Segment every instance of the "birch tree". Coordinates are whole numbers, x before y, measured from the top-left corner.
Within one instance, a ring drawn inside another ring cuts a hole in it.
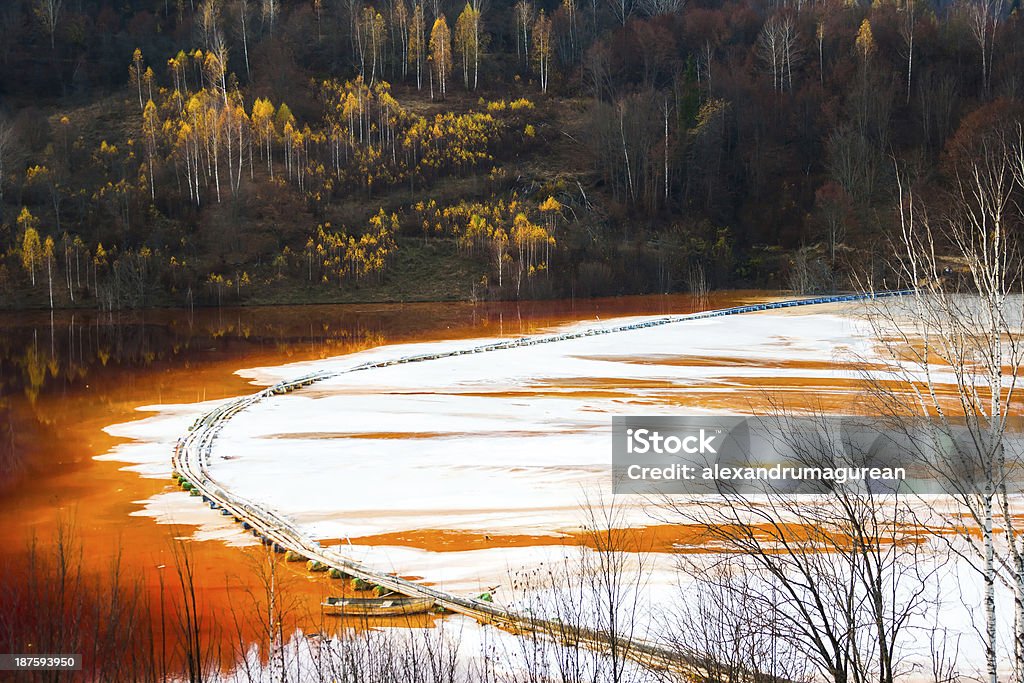
[[[279,0],[262,0],[261,9],[262,20],[272,38],[279,9]]]
[[[409,22],[410,18],[408,6],[404,0],[392,0],[391,7],[391,28],[394,36],[397,36],[396,56],[403,80],[408,74],[409,55]]]
[[[664,14],[671,14],[680,12],[685,5],[686,0],[641,0],[640,5],[642,10],[646,15],[651,17]]]
[[[53,299],[53,274],[54,242],[51,236],[47,236],[45,240],[42,252],[42,257],[46,264],[48,282],[49,304],[50,309],[53,310],[54,306]]]
[[[541,9],[533,27],[533,46],[534,60],[537,66],[542,93],[547,93],[552,52],[552,25],[550,20]]]
[[[140,111],[143,111],[144,105],[142,94],[142,88],[144,79],[143,56],[140,49],[136,48],[133,54],[132,61],[129,67],[130,82],[137,86],[137,94]]]
[[[982,94],[986,97],[991,96],[991,77],[992,63],[994,59],[996,36],[1005,11],[1005,0],[965,0],[965,11],[971,33],[980,50],[981,62],[981,74]]]
[[[151,98],[145,106],[143,114],[143,130],[146,165],[151,193],[151,200],[155,200],[155,182],[154,175],[156,162],[158,154],[157,141],[157,135],[161,128],[157,108]]]
[[[435,21],[431,33],[429,46],[432,77],[436,77],[436,81],[442,98],[446,96],[448,77],[452,71],[451,34],[445,17],[442,13]]]
[[[42,247],[37,229],[38,221],[31,213],[27,207],[23,207],[17,219],[17,225],[23,233],[21,247],[21,261],[23,268],[29,272],[32,286],[36,285],[35,274],[36,267],[41,263],[42,253]]]
[[[421,1],[416,1],[409,26],[408,43],[408,61],[415,67],[417,90],[422,89],[422,69],[426,54],[427,46],[425,38],[425,21],[423,5]]]
[[[609,8],[611,9],[613,15],[620,25],[624,26],[633,13],[634,7],[634,0],[607,0]]]
[[[513,10],[515,25],[517,57],[521,58],[524,64],[529,65],[530,59],[529,53],[530,45],[530,29],[534,21],[534,9],[530,0],[518,0]]]
[[[478,14],[468,1],[456,22],[455,41],[455,49],[458,54],[463,74],[465,88],[470,90],[470,71],[474,71],[474,90],[476,86],[476,69],[479,62],[478,26],[479,22]]]
[[[899,33],[903,43],[903,50],[906,60],[906,103],[910,104],[912,89],[913,63],[915,37],[918,15],[917,4],[916,0],[906,0],[900,11]]]
[[[35,0],[34,7],[35,13],[41,22],[50,39],[51,46],[51,50],[55,50],[55,35],[61,16],[63,9],[63,0]]]
[[[578,33],[577,26],[577,9],[576,0],[562,0],[562,9],[566,20],[569,43],[569,55],[571,61],[575,61],[577,54],[577,37]]]
[[[474,90],[477,88],[481,55],[486,46],[486,36],[483,31],[482,18],[482,4],[483,0],[472,0],[473,16],[473,55],[474,59],[473,72],[473,86]]]
[[[1001,121],[978,134],[963,138],[952,154],[965,160],[954,170],[955,181],[944,211],[934,214],[922,207],[901,169],[897,169],[899,229],[894,267],[904,286],[914,289],[907,301],[873,308],[872,328],[902,379],[903,392],[875,381],[872,386],[883,412],[910,431],[919,459],[944,486],[955,505],[953,510],[929,508],[953,533],[939,536],[975,568],[983,583],[981,638],[985,649],[985,681],[999,681],[996,594],[997,585],[1007,585],[1014,592],[1014,679],[1019,681],[1024,670],[1024,539],[1013,494],[1014,471],[1024,465],[1024,455],[1006,439],[1007,421],[1020,405],[1016,390],[1024,360],[1024,304],[1020,261],[1011,227],[1021,211],[1013,196],[1024,189],[1024,143],[1019,122],[1012,134]],[[907,419],[907,412],[930,419],[923,425]],[[968,436],[956,438],[964,428]]]
[[[774,15],[766,21],[758,37],[757,46],[759,56],[772,75],[774,91],[779,92],[793,89],[793,67],[800,54],[796,28],[791,17]]]
[[[824,66],[823,49],[826,32],[826,24],[824,18],[819,18],[816,23],[815,30],[815,36],[818,50],[819,62],[819,84],[824,86]]]
[[[365,74],[365,63],[368,59],[370,63],[370,75],[368,82],[372,84],[376,81],[377,72],[383,53],[383,46],[385,35],[385,24],[383,16],[372,7],[366,6],[361,15],[359,37],[361,74]]]
[[[249,0],[238,0],[238,6],[239,28],[242,45],[243,56],[247,81],[251,81],[251,75],[248,51],[248,22],[250,10],[249,4]]]
[[[275,108],[269,99],[257,98],[253,105],[250,120],[254,136],[261,141],[262,155],[267,165],[267,170],[271,179],[274,179],[273,154],[273,149],[272,145],[275,133],[274,120]]]

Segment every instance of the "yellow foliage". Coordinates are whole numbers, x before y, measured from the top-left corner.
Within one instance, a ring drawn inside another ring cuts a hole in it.
[[[855,42],[857,50],[865,61],[875,50],[875,43],[872,28],[869,21],[866,17],[861,24]]]

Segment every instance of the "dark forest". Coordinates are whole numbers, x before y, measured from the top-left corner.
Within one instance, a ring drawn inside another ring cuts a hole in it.
[[[912,185],[939,212],[996,145],[1021,146],[1024,40],[1018,4],[1002,0],[834,2],[646,0],[424,2],[333,0],[17,0],[0,5],[0,297],[3,307],[122,307],[314,302],[532,298],[682,291],[747,286],[813,291],[841,290],[863,281],[889,285],[886,265],[901,186]]]

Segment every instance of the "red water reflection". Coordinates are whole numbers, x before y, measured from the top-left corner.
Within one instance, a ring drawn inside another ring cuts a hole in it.
[[[633,315],[680,313],[765,299],[764,292],[719,293],[703,303],[687,296],[655,296],[589,300],[482,304],[454,303],[280,307],[189,311],[167,310],[108,314],[81,312],[2,314],[0,321],[0,563],[7,575],[29,581],[34,569],[23,565],[30,537],[48,545],[62,524],[72,526],[84,576],[106,576],[116,557],[126,574],[140,578],[145,604],[166,607],[160,624],[150,624],[151,632],[170,640],[166,620],[180,594],[175,592],[174,531],[143,516],[130,516],[144,499],[171,488],[171,482],[146,479],[120,469],[120,464],[94,460],[119,442],[102,431],[105,426],[145,417],[134,409],[146,404],[183,403],[223,398],[251,392],[252,387],[233,373],[238,369],[330,357],[387,344],[498,335],[519,336],[569,322]],[[255,608],[263,583],[259,576],[260,557],[217,541],[188,544],[195,580],[197,619],[215,659],[228,660],[233,642],[256,635],[235,627],[232,614]],[[307,574],[300,566],[281,564],[277,588],[294,599],[286,627],[316,631],[325,628],[318,606],[324,595],[338,592],[337,581]],[[154,621],[161,610],[148,610]],[[17,609],[11,601],[1,609]]]

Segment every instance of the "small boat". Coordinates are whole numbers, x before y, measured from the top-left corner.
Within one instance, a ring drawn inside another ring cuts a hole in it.
[[[322,605],[325,614],[344,616],[384,617],[401,616],[429,612],[434,607],[434,600],[429,598],[417,598],[394,595],[380,598],[358,598],[328,597]]]

